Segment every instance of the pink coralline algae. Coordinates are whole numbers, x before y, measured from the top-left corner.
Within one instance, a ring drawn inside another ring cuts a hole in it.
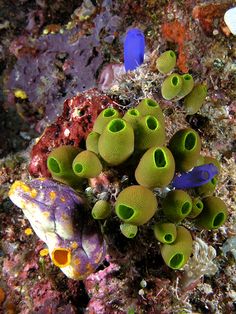
[[[50,177],[46,162],[49,154],[56,147],[63,145],[71,145],[79,147],[83,145],[88,133],[92,130],[94,122],[98,115],[103,109],[111,106],[114,107],[118,107],[117,103],[113,101],[108,97],[99,92],[95,89],[91,89],[72,98],[65,101],[63,111],[60,117],[52,124],[46,128],[41,138],[33,148],[31,154],[31,161],[29,167],[30,174],[36,177],[41,176],[46,177]]]

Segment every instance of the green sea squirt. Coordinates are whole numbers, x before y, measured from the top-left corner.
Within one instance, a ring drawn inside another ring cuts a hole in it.
[[[201,213],[196,219],[196,225],[202,228],[207,229],[209,230],[218,228],[222,225],[223,225],[227,218],[227,208],[225,204],[220,198],[214,196],[210,196],[202,199],[203,205],[203,209]]]
[[[165,215],[170,221],[175,222],[179,222],[189,215],[192,209],[192,202],[191,198],[188,194],[188,193],[182,190],[173,190],[169,192],[168,193],[163,202],[163,211]]]
[[[120,192],[116,200],[115,205],[115,210],[117,215],[123,222],[139,226],[144,224],[150,220],[156,212],[157,208],[157,200],[154,194],[150,190],[145,187],[138,185],[134,185],[126,188]]]
[[[135,171],[135,176],[136,180],[139,184],[149,188],[154,188],[158,187],[161,188],[166,186],[170,183],[174,176],[175,170],[175,163],[174,158],[171,152],[167,147],[161,146],[157,147],[155,146],[146,151],[143,155]]]
[[[184,107],[187,113],[187,114],[192,115],[194,114],[200,109],[204,102],[206,98],[207,94],[207,89],[206,85],[202,84],[197,84],[193,89],[185,98],[184,101]]]
[[[97,176],[101,173],[102,169],[102,165],[99,159],[96,154],[90,151],[86,150],[81,152],[77,155],[73,161],[72,166],[74,172],[78,177],[85,178],[92,178]]]
[[[169,244],[175,241],[177,236],[177,232],[176,225],[172,223],[156,223],[153,228],[156,239],[162,243],[166,243]]]
[[[158,120],[163,126],[164,128],[165,122],[164,116],[160,106],[155,100],[148,98],[144,98],[136,107],[136,108],[142,116],[151,115],[157,118]]]
[[[185,227],[181,226],[177,226],[177,234],[176,239],[173,243],[169,244],[163,244],[161,247],[161,254],[165,262],[170,268],[175,269],[179,269],[183,267],[187,262],[192,252],[192,246],[193,242],[191,234]]]
[[[98,149],[99,153],[104,160],[109,164],[115,166],[120,164],[127,160],[130,157],[134,150],[134,133],[133,129],[129,123],[124,120],[120,118],[112,119],[105,128],[100,137],[98,143]]]
[[[163,126],[158,120],[157,118],[151,115],[147,115],[145,116],[140,118],[137,122],[138,122],[137,127],[135,130],[135,148],[140,150],[144,150],[148,149],[153,146],[162,145],[165,143],[165,130]]]
[[[170,100],[176,97],[181,91],[183,85],[183,81],[182,77],[178,74],[176,73],[174,73],[170,75],[163,81],[161,88],[161,93],[163,98],[167,100]]]
[[[197,132],[194,130],[190,128],[186,128],[178,131],[173,135],[169,142],[169,148],[171,151],[175,159],[177,171],[187,171],[191,169],[191,168],[195,166],[200,156],[201,146],[201,141],[199,136]]]
[[[160,73],[166,74],[173,70],[176,64],[176,55],[174,51],[170,50],[163,52],[156,60],[156,67]]]
[[[54,179],[58,181],[69,185],[73,187],[77,187],[80,183],[79,179],[75,174],[72,168],[72,163],[74,159],[80,151],[80,149],[73,146],[68,145],[64,145],[54,149],[49,155],[47,159],[47,166],[53,178]]]

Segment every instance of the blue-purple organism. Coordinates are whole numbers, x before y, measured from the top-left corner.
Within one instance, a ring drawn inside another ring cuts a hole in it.
[[[172,182],[172,186],[177,189],[185,189],[197,187],[205,184],[209,182],[214,176],[218,174],[218,170],[216,166],[214,164],[210,163],[211,164],[207,164],[199,166],[194,167],[191,171],[188,172],[184,172],[174,178]]]
[[[127,71],[131,70],[130,71],[134,70],[142,64],[144,60],[145,42],[145,38],[143,32],[140,30],[135,28],[129,30],[126,35],[124,45],[124,60],[125,70]]]

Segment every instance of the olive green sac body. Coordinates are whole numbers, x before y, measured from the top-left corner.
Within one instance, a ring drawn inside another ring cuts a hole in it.
[[[201,213],[196,219],[196,223],[199,227],[210,230],[218,228],[223,225],[226,220],[228,215],[227,212],[227,208],[225,204],[220,198],[214,196],[210,196],[203,199],[202,198],[203,205],[203,209]]]
[[[175,269],[179,269],[183,267],[187,262],[192,252],[192,250],[193,242],[191,234],[185,227],[181,226],[177,226],[177,234],[176,239],[173,243],[169,244],[163,244],[161,247],[161,254],[165,262],[170,268]]]
[[[86,149],[95,153],[96,154],[98,154],[98,142],[100,135],[100,134],[94,131],[93,131],[89,133],[86,139]]]
[[[153,147],[146,151],[142,157],[135,171],[135,176],[136,180],[139,184],[148,188],[153,188],[160,187],[158,188],[166,187],[172,180],[174,176],[175,170],[175,163],[174,158],[170,150],[164,146],[160,147]]]
[[[133,129],[130,124],[121,118],[117,118],[110,121],[102,133],[99,139],[98,144],[98,150],[100,155],[103,159],[105,161],[110,165],[116,166],[124,162],[130,157],[134,150],[134,133]]]
[[[73,146],[68,145],[64,145],[54,149],[49,155],[47,159],[47,166],[53,178],[54,179],[58,181],[69,185],[75,188],[79,186],[81,184],[81,180],[76,176],[72,168],[72,164],[74,159],[76,156],[80,151],[80,149]]]
[[[142,186],[134,185],[135,186],[130,186],[121,191],[116,200],[115,205],[115,210],[118,217],[124,222],[128,224],[137,225],[135,226],[143,225],[151,219],[155,213],[157,209],[157,200],[154,194],[148,189]]]
[[[170,50],[166,51],[159,56],[156,61],[156,67],[159,72],[165,74],[170,73],[168,72],[172,71],[176,64],[176,55],[174,51]]]
[[[195,189],[198,195],[200,195],[202,197],[206,197],[212,195],[215,190],[215,189],[217,185],[218,179],[217,181],[217,176],[214,177],[207,183],[198,187]]]
[[[135,132],[135,130],[136,130],[138,126],[138,122],[141,117],[141,115],[139,111],[135,108],[130,108],[130,110],[129,108],[125,114],[122,119],[126,121],[131,125]]]
[[[182,82],[183,82],[181,90],[178,94],[177,96],[177,100],[181,99],[183,98],[191,92],[194,86],[194,81],[192,75],[188,74],[185,74],[181,76],[182,78]]]
[[[104,219],[108,218],[111,213],[111,206],[109,202],[105,200],[98,200],[94,205],[92,209],[92,215],[94,219]]]
[[[183,103],[187,114],[192,115],[194,114],[200,109],[204,102],[207,95],[207,89],[206,85],[202,84],[197,84],[193,89],[185,98]]]
[[[161,243],[165,243],[169,244],[174,242],[175,241],[177,236],[177,232],[176,225],[172,223],[158,223],[154,225],[154,234],[157,240],[161,242]]]
[[[161,87],[161,93],[163,98],[167,100],[170,100],[176,97],[181,91],[183,85],[183,81],[181,76],[179,74],[175,73],[173,73],[164,80]]]
[[[102,165],[99,159],[96,154],[90,151],[86,150],[78,154],[73,161],[72,167],[74,172],[78,177],[85,178],[92,178],[96,177],[101,173],[102,169]]]
[[[171,221],[176,223],[181,221],[190,214],[190,213],[192,209],[192,202],[191,198],[188,194],[188,193],[182,190],[173,190],[168,193],[163,202],[163,211],[166,217]]]
[[[135,225],[124,223],[125,224],[121,224],[120,227],[121,232],[125,237],[130,238],[134,238],[136,235],[138,231],[138,227]]]
[[[146,150],[153,146],[157,146],[162,145],[165,143],[166,136],[165,138],[165,130],[163,126],[158,120],[157,118],[151,115],[147,115],[147,116],[142,117],[138,120],[138,124],[136,129],[135,130],[135,148],[139,150]]]
[[[154,100],[149,98],[145,98],[138,104],[136,108],[142,116],[151,115],[158,119],[158,120],[162,125],[164,128],[165,122],[164,116],[160,105]]]
[[[171,151],[175,159],[176,165],[176,169],[179,171],[187,171],[189,170],[196,165],[200,157],[201,145],[201,141],[199,136],[197,132],[194,130],[190,128],[186,128],[178,131],[173,135],[169,142],[169,148]]]
[[[204,206],[202,201],[201,201],[200,197],[196,197],[192,199],[192,209],[189,215],[188,214],[188,218],[192,219],[197,217],[202,211],[203,210],[203,206]]]
[[[119,118],[120,117],[120,113],[116,109],[112,108],[106,108],[100,113],[94,123],[93,130],[93,131],[98,133],[101,134],[106,126],[111,120],[115,118]]]

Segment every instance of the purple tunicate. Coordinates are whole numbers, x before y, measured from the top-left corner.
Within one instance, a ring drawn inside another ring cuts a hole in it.
[[[172,182],[172,186],[177,189],[183,189],[194,188],[205,184],[209,182],[214,176],[218,174],[218,170],[216,166],[214,164],[210,163],[211,164],[207,164],[195,167],[190,171],[188,172],[184,172],[174,178]]]
[[[129,30],[126,35],[124,45],[124,58],[125,70],[127,71],[131,70],[130,71],[134,70],[142,64],[144,60],[145,43],[145,39],[144,35],[142,31],[134,28]]]

